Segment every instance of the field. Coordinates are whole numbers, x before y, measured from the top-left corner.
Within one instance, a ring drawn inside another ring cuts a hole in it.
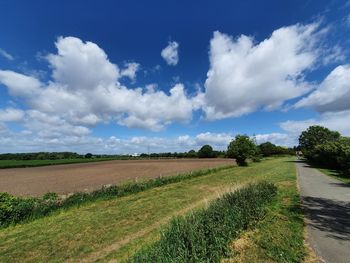
[[[79,191],[90,191],[101,188],[103,185],[112,184],[116,184],[127,181],[136,180],[143,180],[156,177],[172,175],[189,171],[229,165],[233,164],[233,160],[227,159],[166,159],[164,160],[119,160],[78,164],[36,167],[4,169],[0,170],[0,192],[8,192],[15,195],[22,195],[39,196],[49,192],[55,192],[59,194],[66,194]]]
[[[87,163],[104,161],[115,160],[115,158],[78,158],[76,159],[66,159],[44,160],[0,160],[0,169],[13,168],[38,167],[41,166],[55,165],[68,164],[83,163]]]
[[[275,183],[278,187],[278,199],[270,205],[265,219],[257,225],[252,225],[247,235],[242,235],[243,242],[246,246],[243,252],[236,243],[231,243],[237,252],[227,262],[298,262],[304,257],[303,236],[303,222],[299,206],[299,199],[296,186],[296,176],[294,163],[288,158],[276,158],[253,164],[248,167],[235,167],[195,178],[148,190],[128,196],[106,200],[101,200],[58,212],[46,217],[31,222],[10,227],[0,230],[0,262],[46,262],[50,261],[61,262],[108,262],[112,260],[122,261],[128,258],[143,245],[152,243],[159,238],[160,230],[173,216],[182,215],[191,210],[206,206],[207,203],[228,191],[236,189],[250,182],[265,180]]]

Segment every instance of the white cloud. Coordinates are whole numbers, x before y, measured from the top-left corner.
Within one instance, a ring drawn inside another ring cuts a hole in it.
[[[298,121],[293,121],[291,120],[281,123],[281,128],[288,132],[290,134],[296,137],[299,136],[302,131],[307,129],[310,125],[320,125],[329,128],[329,129],[338,131],[345,136],[350,136],[350,122],[347,120],[350,120],[350,109],[345,111],[335,112],[330,112],[321,114],[319,118],[316,118]]]
[[[0,48],[0,55],[7,59],[8,60],[12,61],[13,60],[14,60],[13,56],[4,50]]]
[[[3,110],[0,109],[0,122],[17,122],[23,119],[24,115],[24,112],[21,110],[12,108],[8,108]]]
[[[263,108],[269,110],[279,107],[287,100],[301,96],[310,90],[310,85],[304,81],[304,73],[312,68],[318,57],[318,52],[315,46],[318,37],[316,33],[317,24],[301,25],[297,24],[289,27],[284,27],[274,31],[270,37],[254,45],[254,38],[242,35],[236,39],[216,31],[210,43],[210,66],[205,84],[205,111],[208,119],[218,119],[230,117],[238,117]]]
[[[320,84],[316,90],[306,97],[297,102],[295,105],[296,108],[305,107],[311,107],[322,113],[330,111],[334,112],[339,111],[350,110],[350,65],[342,65],[335,68]]]
[[[265,143],[266,142],[270,142],[277,145],[284,146],[291,146],[295,145],[295,141],[293,137],[292,139],[288,134],[284,133],[271,133],[267,134],[258,134],[254,136],[255,140],[256,140],[257,144]]]
[[[0,70],[0,82],[7,87],[10,95],[21,97],[30,109],[64,121],[69,125],[87,127],[86,129],[101,122],[107,122],[114,121],[128,127],[144,128],[157,131],[162,129],[167,125],[173,122],[188,122],[191,118],[193,108],[198,108],[196,99],[188,97],[182,84],[177,84],[169,90],[169,94],[161,90],[142,88],[131,89],[123,85],[119,81],[121,77],[126,76],[132,79],[136,78],[136,72],[139,67],[137,63],[126,64],[126,68],[120,70],[118,66],[110,62],[104,51],[94,43],[90,42],[83,43],[80,39],[72,37],[59,37],[56,43],[58,54],[50,54],[46,57],[52,70],[52,80],[47,83],[41,83],[37,78],[10,71]]]
[[[179,44],[175,41],[171,41],[173,42],[169,42],[167,47],[166,47],[161,51],[161,55],[168,65],[170,65],[174,66],[178,64],[179,58],[178,52]]]
[[[206,133],[201,133],[196,136],[196,141],[198,145],[203,145],[207,144],[214,145],[217,147],[219,146],[223,146],[227,147],[227,146],[234,137],[232,135],[225,133],[216,133],[204,132]]]
[[[0,83],[4,84],[8,88],[10,95],[14,96],[29,97],[35,97],[40,90],[41,83],[35,78],[30,76],[26,76],[12,71],[5,70],[0,70]]]
[[[136,73],[139,69],[140,68],[140,64],[132,62],[133,63],[127,63],[125,64],[125,68],[121,70],[121,76],[124,76],[129,78],[133,81],[137,80],[136,79]]]

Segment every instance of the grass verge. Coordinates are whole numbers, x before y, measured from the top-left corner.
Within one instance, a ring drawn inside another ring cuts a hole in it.
[[[189,214],[184,217],[178,217],[174,218],[161,234],[161,238],[158,241],[136,253],[128,262],[130,263],[155,262],[220,262],[221,256],[227,256],[229,252],[228,245],[230,241],[238,236],[240,232],[246,228],[251,221],[260,219],[264,213],[264,205],[272,200],[278,190],[273,184],[265,182],[261,182],[257,184],[252,184],[248,186],[231,193],[227,193],[213,202],[207,207]]]
[[[343,182],[348,183],[350,184],[350,174],[345,174],[344,171],[334,170],[335,169],[320,168],[316,168],[319,170],[323,173],[335,179],[339,180]]]
[[[264,262],[302,262],[306,255],[306,251],[304,245],[304,230],[303,215],[300,198],[296,184],[296,174],[293,166],[284,174],[284,180],[277,182],[278,192],[276,200],[267,206],[267,212],[264,219],[254,225],[237,240],[231,244],[233,256],[223,261],[227,263]]]

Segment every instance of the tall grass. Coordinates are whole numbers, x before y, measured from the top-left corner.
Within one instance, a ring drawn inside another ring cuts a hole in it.
[[[272,200],[277,195],[277,187],[271,183],[263,182],[250,185],[240,190],[227,194],[210,204],[208,208],[196,211],[184,217],[177,217],[173,219],[165,230],[162,232],[160,240],[149,246],[144,248],[139,251],[129,259],[129,263],[150,262],[154,263],[197,262],[220,262],[220,259],[229,255],[230,251],[229,245],[232,240],[238,237],[241,231],[247,228],[249,223],[262,217],[264,213],[264,205]]]
[[[32,220],[49,215],[55,211],[68,208],[86,203],[95,201],[99,199],[107,199],[124,196],[173,183],[174,183],[206,175],[233,167],[231,166],[225,166],[221,167],[195,171],[174,176],[160,177],[144,181],[130,183],[119,185],[114,185],[102,188],[89,193],[78,192],[66,198],[61,198],[55,193],[48,193],[41,197],[37,198],[31,197],[27,198],[14,196],[7,193],[0,193],[0,227],[6,227],[10,225]]]

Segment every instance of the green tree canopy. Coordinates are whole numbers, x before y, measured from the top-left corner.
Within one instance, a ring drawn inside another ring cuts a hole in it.
[[[214,153],[213,148],[209,145],[205,145],[203,146],[202,146],[200,150],[198,152],[198,157],[201,158],[212,158],[214,157]]]
[[[302,132],[299,138],[299,145],[306,158],[311,159],[316,146],[322,144],[329,142],[335,141],[340,138],[340,133],[336,131],[332,131],[327,128],[320,126],[310,126],[307,130]]]
[[[257,146],[255,144],[247,135],[237,135],[234,140],[229,143],[227,151],[227,156],[231,158],[235,158],[238,165],[242,166],[247,165],[247,159],[256,156],[258,152]]]
[[[315,148],[316,145],[331,141],[333,141],[339,138],[340,138],[340,133],[336,131],[332,131],[327,128],[320,126],[310,126],[307,130],[302,132],[299,138],[299,144],[302,149],[310,150],[314,148]]]

